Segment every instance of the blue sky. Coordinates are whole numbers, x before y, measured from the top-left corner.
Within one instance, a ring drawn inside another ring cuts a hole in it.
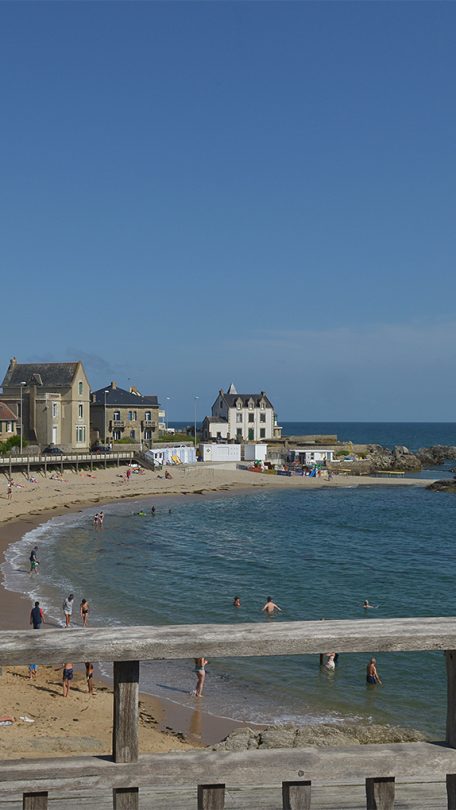
[[[2,99],[0,201],[0,263],[3,282],[0,363],[5,370],[12,354],[22,362],[83,359],[94,389],[112,380],[169,399],[169,419],[192,419],[194,394],[199,396],[199,417],[208,412],[218,390],[234,381],[239,391],[267,390],[281,420],[454,420],[456,391],[455,156],[456,5],[452,3],[246,2],[0,3],[0,82]]]

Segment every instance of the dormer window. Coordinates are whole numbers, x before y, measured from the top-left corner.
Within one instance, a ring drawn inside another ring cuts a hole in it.
[[[78,390],[79,396],[82,396],[83,392],[83,383],[84,382],[80,381],[78,383]]]
[[[241,400],[237,400],[236,405],[237,410],[241,410],[242,408],[242,404]]]

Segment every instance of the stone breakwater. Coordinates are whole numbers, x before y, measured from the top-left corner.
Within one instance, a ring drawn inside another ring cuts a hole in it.
[[[357,460],[350,462],[350,471],[356,475],[367,475],[381,471],[391,471],[418,472],[441,464],[448,460],[456,459],[456,446],[438,445],[413,452],[404,446],[396,446],[392,449],[386,448],[379,445],[366,445],[363,453],[358,455]],[[334,463],[327,465],[336,471],[339,465]]]
[[[278,726],[269,726],[259,731],[246,727],[236,729],[223,740],[212,747],[213,750],[238,751],[257,749],[282,749],[301,748],[311,746],[323,747],[328,746],[339,746],[426,741],[426,736],[417,730],[398,726],[375,724],[320,724],[300,727],[290,725]]]

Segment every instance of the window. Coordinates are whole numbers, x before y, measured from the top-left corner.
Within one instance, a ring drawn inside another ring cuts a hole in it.
[[[265,438],[266,434],[266,432],[265,428],[261,428],[260,431],[260,438]]]
[[[152,417],[152,415],[150,411],[146,411],[144,415],[144,419],[147,421],[151,421]]]
[[[78,386],[78,390],[79,396],[82,396],[83,392],[83,382],[81,381],[79,381]]]
[[[84,426],[77,426],[76,429],[76,442],[79,443],[85,443],[86,441],[86,427]]]
[[[249,423],[253,423],[254,421],[254,413],[249,413],[248,418]]]
[[[55,418],[58,416],[58,403],[56,402],[52,402],[52,417]]]
[[[237,410],[241,410],[242,409],[242,405],[241,401],[237,401],[236,406]]]
[[[137,421],[137,412],[135,411],[129,411],[128,414],[128,421]]]
[[[260,409],[264,410],[265,408],[265,402],[262,400],[260,403]]]
[[[242,438],[242,428],[237,428],[236,434],[237,438]]]
[[[144,431],[144,439],[147,440],[151,440],[152,438],[152,431],[148,429]]]
[[[118,429],[114,430],[113,431],[113,439],[116,440],[120,440],[121,438],[121,431]]]
[[[264,413],[260,413],[260,421],[261,423],[265,423],[266,421],[266,414]]]
[[[253,401],[250,401],[248,406],[249,410],[253,410],[254,406],[254,405]]]
[[[115,410],[113,413],[113,420],[116,421],[120,421],[121,419],[120,412],[119,410]]]
[[[81,403],[79,403],[78,408],[78,418],[83,418],[83,404]]]
[[[130,438],[135,439],[136,437],[136,432],[133,428],[131,431],[130,429]]]
[[[238,423],[242,423],[242,418],[243,418],[241,413],[237,413],[236,416],[236,422]]]

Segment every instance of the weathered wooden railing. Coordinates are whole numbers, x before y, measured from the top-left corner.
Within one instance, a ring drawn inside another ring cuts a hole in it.
[[[218,625],[106,628],[84,630],[10,631],[0,633],[0,665],[19,665],[31,661],[44,664],[72,661],[114,661],[113,757],[89,757],[10,761],[0,762],[0,802],[22,794],[24,810],[46,810],[52,791],[112,790],[114,810],[136,810],[139,806],[139,789],[143,787],[184,786],[194,785],[198,810],[222,810],[225,806],[225,785],[282,784],[282,805],[285,810],[303,810],[311,807],[311,783],[347,779],[365,782],[367,809],[388,810],[394,806],[395,779],[432,779],[446,783],[448,809],[456,810],[456,618],[414,618],[405,619]],[[446,744],[420,743],[320,749],[312,748],[277,751],[254,750],[240,753],[197,751],[180,754],[139,755],[138,732],[139,661],[194,658],[203,654],[211,658],[319,653],[336,648],[340,653],[445,650],[448,687]]]

